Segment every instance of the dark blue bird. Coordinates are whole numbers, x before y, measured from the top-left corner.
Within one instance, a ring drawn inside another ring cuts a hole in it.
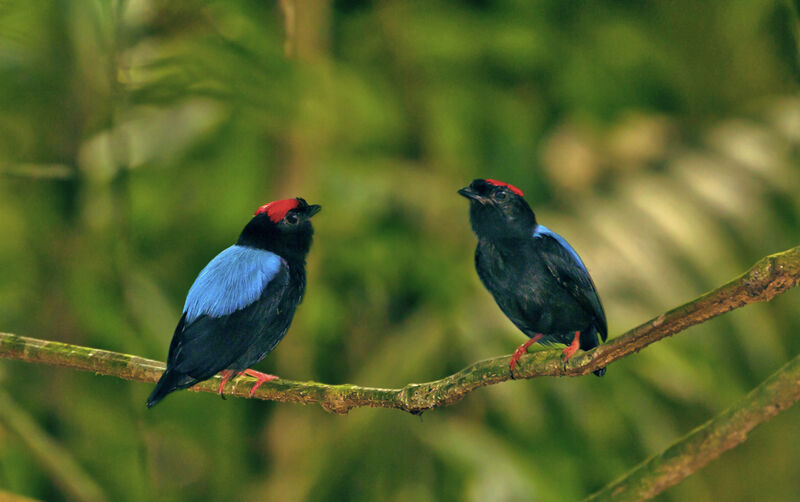
[[[302,300],[306,284],[305,259],[312,242],[313,229],[309,219],[321,209],[319,205],[310,205],[302,198],[275,201],[260,207],[242,232],[236,244],[219,253],[200,273],[188,293],[182,315],[170,344],[166,369],[146,403],[149,409],[173,391],[190,387],[222,371],[223,379],[218,390],[221,396],[225,384],[232,376],[245,373],[259,380],[251,390],[251,397],[260,384],[278,377],[248,369],[271,352],[287,332],[297,306]]]
[[[467,187],[461,189],[458,193],[470,200],[470,221],[478,240],[475,256],[476,269],[482,282],[490,292],[505,315],[530,339],[516,350],[510,361],[511,375],[520,358],[532,343],[563,343],[568,345],[564,352],[565,361],[579,349],[588,350],[598,346],[598,333],[604,342],[607,337],[607,322],[597,291],[586,267],[576,252],[560,235],[537,223],[534,213],[523,198],[523,192],[514,186],[494,180],[476,179]],[[593,372],[601,377],[605,372],[604,368]]]

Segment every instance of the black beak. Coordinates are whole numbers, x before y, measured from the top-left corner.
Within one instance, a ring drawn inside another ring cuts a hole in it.
[[[459,194],[469,199],[481,202],[485,199],[474,190],[470,187],[465,187],[457,191]]]
[[[309,205],[306,210],[306,217],[309,218],[316,214],[317,213],[321,210],[321,206],[319,205],[313,204],[315,205]]]

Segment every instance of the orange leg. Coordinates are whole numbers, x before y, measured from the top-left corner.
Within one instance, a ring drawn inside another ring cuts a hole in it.
[[[579,348],[579,338],[580,332],[576,330],[574,338],[571,344],[563,350],[564,362],[566,362]]]
[[[520,358],[526,353],[529,346],[536,342],[544,336],[541,334],[537,334],[529,340],[524,343],[517,348],[513,354],[509,364],[511,374],[512,378],[514,369]]]
[[[224,385],[232,378],[235,372],[232,370],[224,370],[219,373],[223,376],[223,378],[220,384],[218,393],[222,399],[225,399],[223,392]]]
[[[277,376],[269,374],[262,373],[251,369],[245,369],[244,373],[257,379],[256,384],[252,388],[249,395],[251,399],[254,395],[258,387],[265,382],[273,380],[278,378]]]

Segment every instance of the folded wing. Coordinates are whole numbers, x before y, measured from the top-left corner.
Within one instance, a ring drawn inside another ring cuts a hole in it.
[[[539,224],[534,234],[534,238],[538,239],[537,251],[550,272],[561,286],[565,288],[587,313],[593,317],[595,326],[604,342],[607,338],[607,325],[604,311],[594,284],[584,264],[577,253],[564,238]]]
[[[275,340],[263,340],[263,334],[272,332],[269,320],[277,318],[277,310],[289,284],[289,266],[277,255],[268,251],[238,246],[231,246],[216,257],[203,269],[191,288],[184,307],[184,313],[173,338],[168,357],[169,365],[174,372],[190,376],[194,380],[203,380],[228,367],[250,351],[256,354],[253,359],[258,359],[259,348],[265,353],[272,349],[284,332],[280,329],[275,334]]]

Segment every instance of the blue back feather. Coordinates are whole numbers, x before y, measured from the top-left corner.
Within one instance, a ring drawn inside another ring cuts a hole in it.
[[[233,245],[220,253],[201,271],[189,291],[184,307],[187,325],[201,316],[218,317],[228,315],[249,305],[259,298],[269,282],[277,275],[283,260],[277,255],[271,252],[237,245]]]
[[[537,225],[533,235],[534,238],[544,235],[552,237],[564,248],[569,252],[583,271],[588,273],[588,271],[578,254],[563,237],[542,225]]]

